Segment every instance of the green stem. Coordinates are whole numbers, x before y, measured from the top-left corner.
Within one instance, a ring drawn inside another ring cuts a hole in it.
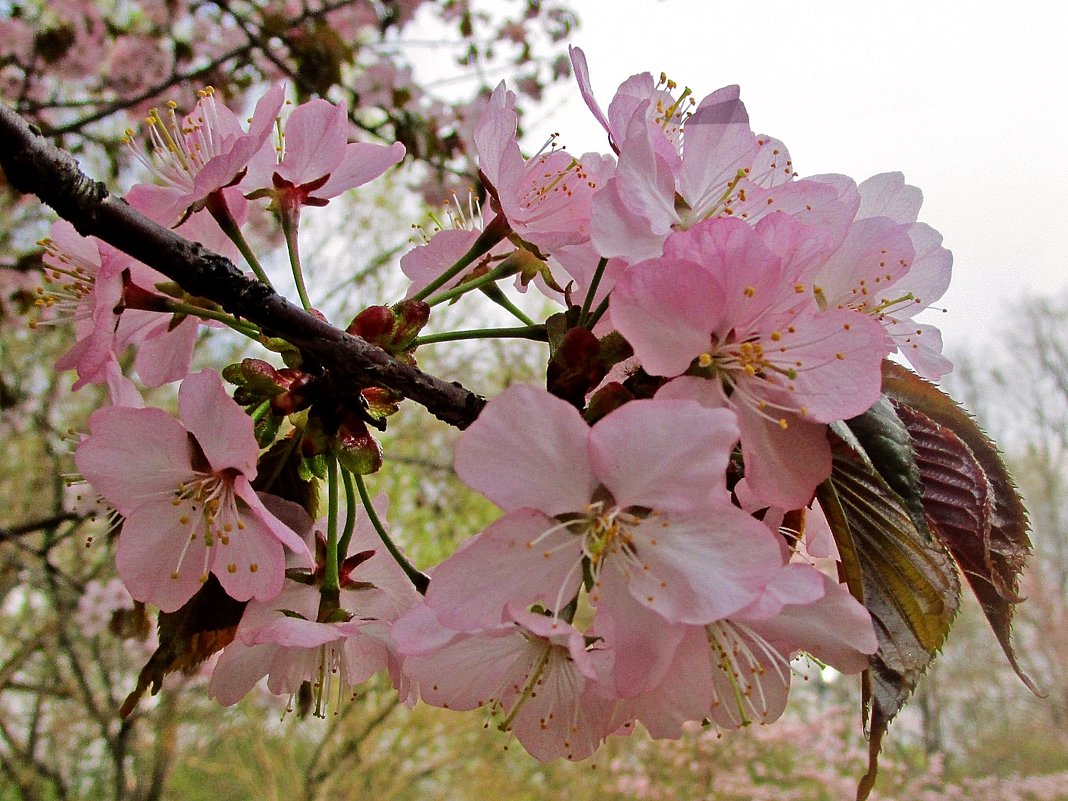
[[[251,248],[245,239],[239,227],[234,220],[221,193],[214,193],[208,199],[207,208],[218,223],[223,231],[235,245],[251,268],[258,279],[269,287],[274,288]]]
[[[227,313],[177,301],[168,301],[167,306],[168,310],[174,313],[181,314],[218,321],[226,325],[232,329],[252,339],[258,340],[260,336],[260,330],[253,325],[239,321],[234,317]]]
[[[544,325],[530,325],[522,327],[477,329],[473,330],[444,332],[422,336],[415,339],[412,343],[413,347],[426,344],[473,339],[492,338],[518,338],[544,342],[548,341],[548,336]]]
[[[353,474],[357,489],[370,521],[375,529],[387,550],[402,569],[420,594],[425,594],[429,583],[429,577],[414,567],[394,543],[386,531],[374,508],[361,475]]]
[[[328,460],[328,505],[327,528],[326,560],[322,588],[323,593],[331,593],[336,596],[340,589],[339,572],[339,554],[337,525],[338,509],[338,467],[336,458],[330,456]]]
[[[601,258],[599,261],[589,289],[585,297],[578,321],[579,326],[585,325],[588,318],[591,305],[608,262],[608,258]]]
[[[348,470],[342,469],[341,474],[346,496],[346,513],[345,526],[338,543],[338,549],[339,559],[344,560],[348,555],[348,550],[355,527],[356,517],[356,505],[357,501],[355,488],[352,475]]]
[[[592,313],[586,321],[585,327],[592,330],[600,319],[607,311],[609,307],[609,296],[606,296],[598,306],[596,310]]]
[[[528,326],[533,326],[537,324],[513,303],[497,286],[484,286],[482,289],[483,293],[491,300],[505,309],[522,322]]]
[[[458,261],[411,298],[411,300],[424,300],[434,292],[460,273],[481,256],[488,252],[499,242],[503,239],[508,230],[503,216],[499,216],[486,228],[467,252]]]
[[[280,205],[280,218],[292,272],[298,295],[304,309],[307,310],[312,308],[305,284],[299,254],[298,238],[299,222],[299,205],[295,207],[295,211],[290,209],[288,204],[284,200]]]
[[[430,298],[426,302],[432,307],[461,296],[475,289],[490,285],[504,277],[514,274],[514,266],[506,261],[496,268],[474,279],[464,282],[453,288],[442,292]]]
[[[258,423],[265,415],[269,410],[271,401],[268,399],[261,402],[251,414],[251,418],[254,423]]]

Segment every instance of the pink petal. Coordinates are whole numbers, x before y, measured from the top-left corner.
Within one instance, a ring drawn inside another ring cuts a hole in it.
[[[258,629],[250,641],[249,645],[272,644],[288,647],[315,648],[326,643],[342,639],[346,634],[337,626],[286,616],[280,616],[267,625]]]
[[[187,432],[178,421],[160,409],[152,408],[143,409],[117,406],[97,410],[88,420],[91,434],[77,446],[75,460],[79,473],[124,516],[142,504],[163,497],[168,505],[179,484],[192,477],[191,456]]]
[[[890,349],[886,334],[875,319],[849,310],[831,310],[795,320],[796,334],[782,333],[781,346],[797,368],[796,378],[787,383],[795,405],[804,408],[804,415],[815,422],[831,422],[852,417],[864,412],[878,400],[881,390],[881,364]]]
[[[528,385],[514,384],[490,402],[475,422],[461,436],[456,446],[455,466],[460,479],[505,510],[527,507],[541,511],[550,516],[583,510],[597,484],[586,453],[589,428],[573,406],[541,389]]]
[[[739,97],[739,86],[727,86],[705,97],[684,124],[686,146],[678,185],[680,193],[693,210],[706,209],[712,200],[721,196],[740,170],[749,167],[757,153],[756,137],[750,129],[747,112]]]
[[[366,183],[380,176],[389,168],[399,163],[404,158],[406,150],[403,144],[398,143],[388,146],[366,143],[351,143],[346,146],[343,156],[343,161],[334,169],[326,183],[320,188],[311,193],[312,197],[328,199]]]
[[[678,232],[668,238],[664,247],[665,258],[683,259],[701,265],[714,279],[719,287],[719,316],[707,330],[724,339],[735,328],[746,328],[777,304],[784,293],[793,293],[793,284],[781,259],[764,244],[759,234],[742,220],[718,218],[699,223],[687,230]],[[783,220],[795,237],[811,237],[811,230],[795,222]]]
[[[412,282],[406,297],[410,298],[429,284],[459,260],[471,247],[477,239],[481,232],[476,230],[456,229],[444,229],[435,233],[427,244],[415,248],[404,255],[400,261],[401,270]],[[441,287],[446,289],[456,285],[465,276],[461,273]]]
[[[652,515],[631,529],[634,558],[613,557],[613,564],[624,578],[633,597],[669,621],[690,624],[702,624],[726,617],[744,608],[754,601],[763,587],[780,571],[782,562],[777,538],[757,520],[733,506],[721,503],[697,514],[668,516]]]
[[[558,611],[574,597],[581,583],[581,538],[558,525],[557,521],[531,509],[520,509],[509,512],[435,568],[426,597],[426,603],[436,610],[442,624],[456,630],[472,630],[497,625],[506,619],[505,608],[510,604],[526,607],[539,602],[551,611]]]
[[[527,643],[522,631],[514,626],[503,626],[487,631],[469,634],[458,634],[444,645],[426,654],[406,656],[402,668],[406,675],[419,684],[419,691],[423,701],[431,705],[454,710],[470,710],[489,703],[499,697],[513,666]]]
[[[253,518],[259,526],[275,540],[285,546],[293,556],[290,566],[313,567],[314,560],[306,542],[299,534],[277,518],[267,509],[260,497],[252,488],[247,477],[243,475],[236,475],[233,480],[234,493],[243,503],[248,510],[240,509],[243,519],[247,517]]]
[[[811,500],[817,486],[829,476],[831,471],[831,454],[826,425],[812,422],[792,414],[782,413],[781,418],[787,422],[787,428],[783,429],[777,420],[771,420],[748,405],[738,404],[735,408],[740,426],[743,458],[748,486],[767,505],[784,509],[796,509],[806,506]]]
[[[861,204],[856,217],[859,220],[872,217],[888,217],[899,223],[915,222],[922,204],[922,192],[917,188],[904,183],[903,173],[891,172],[873,176],[860,184],[858,188],[861,196]]]
[[[953,370],[953,363],[942,354],[943,345],[941,332],[933,326],[918,324],[910,320],[887,325],[887,330],[902,354],[910,363],[918,374],[930,380],[937,380]]]
[[[172,318],[165,316],[147,337],[138,350],[135,363],[138,374],[146,387],[156,387],[182,379],[187,375],[198,335],[200,321],[194,317],[186,317],[175,327],[171,328]]]
[[[875,652],[878,645],[870,613],[849,594],[848,588],[823,575],[824,592],[820,599],[811,604],[786,606],[779,615],[772,619],[751,624],[754,629],[770,642],[785,644],[790,650],[801,649],[844,673],[856,673],[869,668],[869,655]]]
[[[196,439],[214,471],[221,471],[232,468],[251,478],[255,477],[259,448],[254,437],[252,420],[229,396],[218,373],[208,370],[190,374],[184,381],[179,392],[179,417]]]
[[[630,701],[629,711],[642,722],[651,736],[657,739],[678,739],[683,734],[682,723],[704,719],[712,705],[711,684],[709,680],[712,670],[704,627],[688,627],[675,652],[672,663],[666,672],[663,681],[653,690]]]
[[[223,706],[232,706],[248,694],[267,673],[278,646],[270,645],[248,646],[236,641],[226,647],[216,663],[209,683],[208,694]]]
[[[685,627],[668,623],[662,616],[635,600],[622,576],[610,567],[601,573],[601,580],[594,585],[590,598],[597,607],[595,627],[615,653],[613,668],[616,692],[621,699],[635,697],[650,691],[661,683],[672,662],[675,651],[685,634]]]
[[[345,152],[347,128],[348,122],[344,105],[340,103],[335,105],[316,97],[293,110],[285,125],[285,148],[283,160],[276,168],[276,173],[296,186],[311,182],[331,173],[340,164]]]
[[[596,475],[611,493],[620,507],[639,506],[670,512],[689,511],[705,503],[714,486],[724,484],[727,463],[739,434],[734,414],[726,409],[708,409],[693,401],[637,400],[624,405],[601,420],[592,428],[590,436],[590,457]]]
[[[579,47],[569,46],[568,50],[574,73],[582,98],[596,119],[610,135],[611,130],[607,119],[594,98],[587,61],[583,51]]]
[[[155,605],[165,612],[175,611],[187,602],[200,588],[212,566],[212,553],[205,547],[202,524],[197,532],[196,521],[183,523],[180,518],[183,511],[173,506],[169,497],[134,508],[126,517],[116,552],[116,563],[119,574],[134,599]]]
[[[723,289],[707,270],[695,263],[664,257],[632,266],[618,281],[612,296],[611,320],[631,345],[645,370],[653,375],[672,376],[684,373],[694,358],[710,349],[710,335],[718,323],[722,306]]]
[[[601,255],[607,257],[620,257],[632,263],[661,256],[664,241],[679,218],[675,205],[676,176],[671,163],[656,153],[643,113],[633,117],[614,175],[593,199],[591,209],[591,239]]]
[[[757,600],[738,613],[736,617],[749,623],[760,620],[768,620],[778,615],[787,604],[806,605],[818,601],[824,594],[823,575],[809,564],[793,563],[784,565],[764,587]]]
[[[503,80],[495,88],[483,113],[476,127],[474,138],[479,158],[479,168],[493,187],[499,187],[502,173],[502,165],[523,161],[515,138],[518,121],[514,108],[516,96],[506,88]]]
[[[107,364],[105,369],[110,400],[114,406],[121,406],[135,408],[145,408],[144,399],[134,383],[123,374],[120,365],[113,357]]]

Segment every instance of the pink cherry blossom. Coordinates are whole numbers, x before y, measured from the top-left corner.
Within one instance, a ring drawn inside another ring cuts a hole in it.
[[[888,173],[874,176],[861,184],[859,190],[862,202],[856,217],[858,221],[871,217],[887,217],[902,225],[911,242],[914,255],[907,273],[891,284],[883,284],[880,301],[872,306],[879,309],[877,316],[900,352],[922,376],[936,380],[952,370],[952,364],[942,353],[941,331],[929,324],[918,324],[912,319],[940,298],[948,290],[952,269],[952,253],[942,246],[942,236],[930,226],[916,221],[922,199],[921,190],[906,184],[901,173]]]
[[[235,114],[221,102],[217,102],[213,88],[203,89],[195,109],[180,122],[175,112],[176,104],[169,103],[166,121],[155,109],[148,117],[151,157],[147,159],[133,143],[133,131],[128,131],[126,140],[134,154],[169,191],[170,204],[158,215],[175,225],[191,209],[196,210],[215,192],[235,183],[259,151],[270,146],[269,137],[284,99],[284,89],[277,84],[259,99],[247,132]]]
[[[435,569],[426,598],[446,627],[469,631],[499,624],[509,603],[525,608],[535,604],[557,614],[578,595],[585,571],[591,578],[589,600],[595,607],[609,609],[633,648],[618,647],[617,671],[630,677],[656,673],[669,661],[674,643],[657,639],[668,621],[702,623],[721,618],[751,602],[758,590],[780,564],[776,539],[764,526],[726,501],[725,469],[737,432],[732,413],[685,402],[633,401],[589,427],[571,405],[534,387],[514,385],[492,401],[457,444],[456,467],[461,479],[506,510],[506,514]]]
[[[754,223],[771,212],[782,211],[822,230],[832,241],[840,241],[856,211],[859,200],[854,183],[843,176],[818,176],[798,182],[788,150],[782,142],[766,135],[753,135],[737,86],[721,88],[695,105],[687,88],[675,96],[677,86],[663,75],[656,83],[648,72],[630,77],[619,87],[606,115],[594,99],[584,54],[576,48],[570,49],[581,93],[606,132],[620,159],[613,176],[601,181],[593,202],[591,238],[599,254],[633,263],[661,255],[665,240],[674,230],[684,230],[712,217],[731,216]]]
[[[309,551],[301,538],[269,512],[249,483],[255,476],[258,451],[251,420],[227,394],[217,373],[205,371],[188,375],[179,391],[179,420],[158,409],[113,406],[97,410],[89,420],[91,434],[79,444],[74,458],[83,477],[125,517],[117,553],[118,572],[134,598],[174,612],[189,599],[213,572],[229,595],[238,600],[265,599],[276,596],[283,586],[284,545],[309,560]]]
[[[312,682],[317,714],[323,715],[325,706],[381,670],[390,669],[399,681],[399,664],[389,632],[389,625],[421,599],[408,579],[383,546],[365,514],[359,518],[346,554],[340,554],[340,596],[337,608],[328,611],[325,621],[321,591],[325,538],[299,506],[276,499],[265,499],[266,507],[301,535],[306,545],[317,550],[316,566],[310,573],[303,569],[299,555],[287,554],[288,575],[281,593],[272,600],[252,600],[245,609],[234,640],[221,655],[212,677],[210,694],[227,707],[239,700],[264,676],[269,676],[268,689],[274,694],[293,695],[303,682]],[[384,520],[387,500],[381,495],[374,504]]]
[[[703,626],[682,626],[672,662],[659,683],[647,692],[624,702],[617,714],[629,715],[642,722],[654,737],[678,738],[686,721],[708,719],[721,728],[734,729],[753,722],[771,723],[782,714],[788,697],[792,672],[789,660],[802,650],[848,674],[866,670],[869,656],[877,645],[870,613],[840,585],[805,564],[786,564],[754,603],[727,618]]]
[[[608,169],[598,154],[589,154],[579,159],[562,150],[553,149],[550,142],[543,151],[528,160],[523,158],[517,140],[518,117],[514,109],[516,96],[501,82],[493,92],[477,126],[474,137],[479,156],[479,167],[487,187],[496,200],[512,231],[519,237],[545,252],[552,252],[556,247],[581,243],[589,239],[590,205],[597,182],[595,177]]]
[[[139,309],[123,308],[123,297],[128,286],[150,287],[165,279],[162,275],[94,238],[80,237],[69,223],[58,221],[53,224],[50,237],[42,242],[46,252],[43,257],[50,286],[39,301],[56,312],[51,322],[74,321],[77,342],[56,363],[57,370],[76,369],[79,376],[73,389],[107,380],[106,365],[129,346],[139,347],[135,365],[146,386],[157,386],[177,380],[186,374],[196,340],[199,321],[189,316],[173,326],[173,315]]]
[[[512,732],[530,754],[544,762],[561,756],[574,760],[586,759],[618,725],[614,717],[615,700],[598,685],[598,674],[582,634],[567,622],[509,606],[501,623],[473,632],[455,632],[443,626],[431,606],[417,606],[394,626],[394,636],[404,657],[403,670],[418,686],[421,699],[430,705],[457,710],[468,710],[488,706],[500,729]]]
[[[618,283],[612,299],[611,320],[630,343],[646,372],[673,377],[688,371],[695,376],[677,379],[662,390],[659,397],[690,398],[712,407],[727,406],[738,414],[747,480],[766,504],[793,509],[807,504],[816,486],[830,474],[830,453],[821,424],[861,414],[877,400],[881,388],[880,364],[889,347],[877,322],[850,309],[814,310],[797,280],[827,242],[787,214],[775,214],[752,227],[737,219],[714,219],[672,236],[666,243],[664,256],[632,266]]]
[[[410,299],[464,257],[498,216],[491,210],[482,209],[471,197],[465,208],[455,196],[453,205],[445,210],[446,220],[438,221],[438,229],[425,242],[406,253],[400,260],[401,271],[412,281],[405,298]],[[469,276],[472,270],[491,268],[507,255],[515,250],[515,246],[505,239],[490,248],[486,254],[471,264],[470,268],[461,272],[441,286],[442,290],[453,288]]]
[[[245,192],[269,194],[291,209],[304,205],[322,206],[345,191],[367,183],[401,161],[406,153],[402,143],[387,146],[368,143],[347,143],[349,123],[344,103],[333,104],[321,99],[313,99],[295,108],[285,123],[282,145],[277,154],[270,148],[263,148],[252,160],[241,186]]]

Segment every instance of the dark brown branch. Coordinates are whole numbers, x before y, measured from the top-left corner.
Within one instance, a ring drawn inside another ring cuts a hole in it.
[[[330,391],[339,398],[353,398],[364,388],[375,385],[391,388],[418,403],[445,422],[463,429],[475,420],[486,401],[457,383],[447,382],[399,362],[384,351],[333,326],[299,308],[257,280],[245,277],[231,261],[145,218],[119,198],[110,196],[103,184],[86,177],[72,157],[52,144],[5,105],[0,103],[0,165],[12,186],[21,192],[35,194],[85,236],[95,236],[147,264],[180,284],[187,292],[213,300],[230,313],[253,322],[269,335],[283,338],[298,348],[309,362],[320,366]]]
[[[71,512],[64,512],[50,517],[0,529],[0,542],[9,540],[48,529],[54,528],[65,522],[84,519],[84,516]]]

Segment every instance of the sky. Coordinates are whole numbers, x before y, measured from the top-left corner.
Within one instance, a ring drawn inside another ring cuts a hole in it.
[[[799,174],[844,173],[859,181],[879,172],[900,171],[925,194],[920,219],[938,229],[955,258],[953,284],[942,300],[946,313],[928,312],[924,320],[942,327],[948,348],[996,344],[998,329],[1004,327],[1006,304],[1036,293],[1068,292],[1068,16],[1068,0],[1036,0],[1013,4],[990,0],[898,0],[892,3],[861,0],[762,0],[753,3],[706,0],[572,0],[581,22],[571,41],[585,50],[597,98],[606,107],[619,83],[634,72],[663,72],[701,97],[726,84],[738,83],[754,129],[785,141]],[[553,91],[553,104],[526,117],[529,141],[539,144],[550,131],[558,131],[568,151],[605,150],[607,141],[572,85]]]

